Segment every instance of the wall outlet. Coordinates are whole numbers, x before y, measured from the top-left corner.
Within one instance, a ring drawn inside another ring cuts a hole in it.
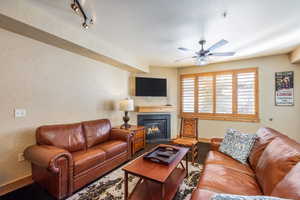
[[[19,153],[18,156],[18,162],[21,162],[25,160],[24,155],[23,153]]]
[[[26,115],[26,109],[15,109],[14,115],[15,113],[15,118],[25,117]]]

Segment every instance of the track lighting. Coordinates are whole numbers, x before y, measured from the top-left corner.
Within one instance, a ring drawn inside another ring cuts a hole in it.
[[[71,7],[77,14],[79,11],[79,10],[78,6],[74,3],[73,4],[72,2]]]
[[[89,27],[87,23],[85,22],[82,24],[83,28],[88,29]]]
[[[88,29],[89,27],[88,23],[89,24],[92,24],[90,25],[94,24],[94,22],[92,18],[89,19],[87,16],[80,3],[78,0],[74,0],[72,4],[71,2],[71,7],[77,14],[81,14],[82,18],[83,16],[84,22],[83,21],[82,25],[84,29]]]
[[[94,23],[93,19],[90,19],[90,24],[94,24]]]

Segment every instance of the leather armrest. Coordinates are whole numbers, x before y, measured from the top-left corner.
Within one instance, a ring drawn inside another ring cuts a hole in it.
[[[133,135],[129,132],[121,129],[111,129],[111,132],[110,139],[115,140],[122,140],[126,142],[127,142],[128,146],[128,159],[131,159],[132,150],[131,147],[132,143],[132,139]]]
[[[110,139],[118,140],[122,140],[128,142],[130,142],[133,135],[129,132],[121,129],[111,129],[111,132]]]
[[[59,168],[56,163],[57,158],[65,157],[68,161],[71,168],[73,164],[72,156],[67,150],[48,145],[33,145],[28,147],[27,147],[24,152],[24,156],[25,158],[33,163],[38,166],[46,168],[52,172],[54,173],[58,173],[59,172]]]
[[[223,139],[224,138],[212,138],[211,141],[211,145],[210,149],[216,151],[220,150],[219,149],[219,147]]]

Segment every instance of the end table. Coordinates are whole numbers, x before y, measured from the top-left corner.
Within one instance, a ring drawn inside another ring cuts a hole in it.
[[[132,134],[133,135],[131,151],[132,151],[132,155],[133,155],[138,151],[145,148],[146,143],[145,134],[145,127],[143,126],[139,126],[131,125],[131,127],[127,129],[122,129],[120,130],[125,131]],[[120,126],[116,126],[118,127],[112,127],[115,129],[120,129]]]

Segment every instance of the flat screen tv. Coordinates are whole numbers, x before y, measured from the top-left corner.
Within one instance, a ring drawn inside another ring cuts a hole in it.
[[[166,79],[158,78],[152,78],[136,77],[135,86],[136,90],[135,91],[135,95],[138,96],[143,96],[162,97],[166,97],[167,95],[167,81]]]

